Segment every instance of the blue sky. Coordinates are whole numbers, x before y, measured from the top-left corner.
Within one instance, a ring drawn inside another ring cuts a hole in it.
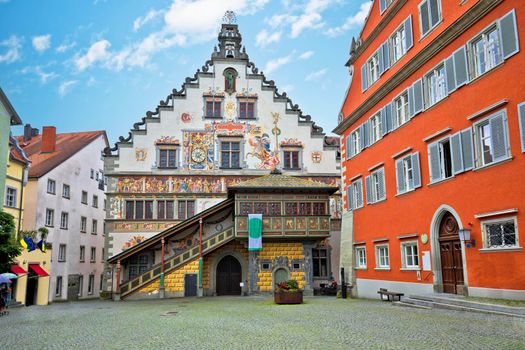
[[[328,133],[336,126],[338,113],[349,82],[348,72],[345,66],[352,36],[358,35],[371,3],[367,0],[308,0],[302,1],[280,0],[174,0],[140,1],[136,0],[44,1],[0,0],[0,84],[24,122],[40,128],[44,125],[56,125],[59,132],[106,129],[111,143],[120,135],[127,135],[127,131],[149,110],[154,110],[160,100],[165,98],[173,87],[179,88],[185,77],[193,75],[211,55],[223,14],[228,9],[234,10],[250,60],[283,90]],[[21,134],[21,127],[16,127],[14,133]]]

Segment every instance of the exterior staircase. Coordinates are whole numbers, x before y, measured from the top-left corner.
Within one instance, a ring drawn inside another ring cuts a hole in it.
[[[466,300],[464,297],[460,296],[444,294],[437,294],[433,295],[411,295],[408,297],[403,297],[400,301],[392,303],[395,305],[425,309],[431,309],[435,308],[462,311],[478,312],[483,313],[516,317],[525,319],[525,307],[515,307],[502,305],[483,303]]]
[[[120,284],[121,298],[124,298],[143,286],[159,278],[160,278],[161,268],[161,264],[159,263],[143,274],[129,281]],[[165,274],[199,257],[200,248],[198,246],[194,247],[191,247],[180,253],[171,257],[166,258],[164,265],[165,270]],[[234,232],[234,228],[233,226],[202,241],[203,256],[204,255],[233,240],[235,236]]]

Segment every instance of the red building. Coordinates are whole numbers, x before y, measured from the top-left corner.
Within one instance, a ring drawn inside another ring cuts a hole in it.
[[[375,0],[358,40],[353,40],[349,65],[352,78],[336,131],[346,139],[342,151],[346,214],[343,223],[342,241],[348,240],[345,265],[350,268],[357,296],[376,297],[378,288],[386,288],[410,294],[441,292],[525,300],[525,184],[523,178],[525,167],[525,55],[521,47],[525,41],[525,2],[516,0],[471,0],[455,1],[433,0]]]

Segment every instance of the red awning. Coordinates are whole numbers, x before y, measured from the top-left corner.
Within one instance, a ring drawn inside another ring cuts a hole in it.
[[[21,267],[17,265],[12,265],[11,267],[11,271],[19,276],[22,275],[27,274],[27,271],[26,271]]]
[[[40,265],[36,264],[29,264],[29,268],[34,272],[40,277],[42,277],[49,276],[49,275]]]

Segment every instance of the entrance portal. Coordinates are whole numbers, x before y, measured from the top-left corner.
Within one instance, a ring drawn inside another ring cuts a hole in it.
[[[241,270],[241,266],[239,262],[234,256],[228,255],[220,260],[219,264],[217,265],[216,278],[216,291],[217,295],[241,295],[241,288],[240,284],[242,280]]]
[[[461,242],[459,239],[459,227],[455,217],[450,213],[448,212],[444,214],[439,227],[439,242],[442,274],[443,286],[443,292],[457,294],[462,294],[464,285],[463,268]]]

